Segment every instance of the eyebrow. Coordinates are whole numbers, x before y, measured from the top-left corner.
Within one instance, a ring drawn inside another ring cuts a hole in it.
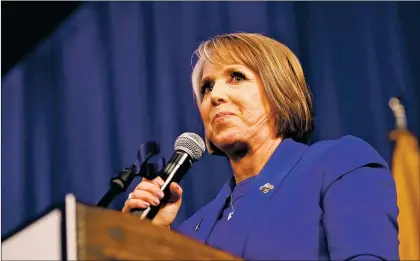
[[[238,65],[228,65],[223,68],[222,75],[230,74],[235,71],[238,70],[242,72],[245,74],[249,75],[249,73],[247,72],[243,72],[244,71],[243,68]],[[210,75],[203,77],[200,81],[200,85],[201,87],[204,83],[212,81],[215,78],[214,75]]]
[[[201,79],[199,84],[200,86],[200,87],[204,85],[202,84],[212,81],[215,77],[211,75],[209,76],[207,76]]]

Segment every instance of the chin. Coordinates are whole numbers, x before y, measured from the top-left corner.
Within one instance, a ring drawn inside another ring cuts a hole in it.
[[[236,144],[244,142],[243,139],[245,135],[242,133],[238,131],[231,130],[227,129],[229,130],[224,130],[215,134],[213,134],[211,140],[214,145],[220,148],[228,148],[233,146]]]

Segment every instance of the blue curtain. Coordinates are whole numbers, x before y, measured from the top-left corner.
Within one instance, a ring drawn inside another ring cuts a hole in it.
[[[310,142],[326,139],[333,139],[349,134],[361,137],[374,146],[389,163],[393,146],[386,136],[394,126],[394,120],[388,105],[389,98],[396,95],[404,97],[407,110],[409,127],[418,137],[420,132],[420,79],[419,46],[420,18],[415,10],[420,6],[416,3],[370,2],[159,2],[91,2],[85,4],[53,34],[2,79],[2,236],[50,206],[61,201],[66,193],[74,193],[80,201],[94,205],[109,188],[109,179],[120,170],[134,163],[140,143],[153,139],[160,143],[161,155],[168,159],[172,154],[174,141],[182,133],[188,131],[203,135],[199,114],[193,101],[190,80],[192,54],[199,42],[217,34],[242,31],[262,33],[275,38],[289,46],[301,59],[315,101],[316,130]],[[184,202],[176,221],[176,225],[213,198],[230,174],[230,168],[225,158],[207,155],[196,163],[183,181],[184,191]],[[111,207],[119,210],[126,199],[127,192],[116,199]]]

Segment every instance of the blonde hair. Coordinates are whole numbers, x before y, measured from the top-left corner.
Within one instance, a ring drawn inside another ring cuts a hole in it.
[[[233,33],[231,34],[219,35],[200,44],[194,54],[199,58],[192,72],[192,81],[194,96],[198,106],[202,99],[200,91],[200,84],[204,63],[208,62],[216,66],[237,64],[245,66],[251,70],[259,76],[264,87],[271,109],[275,122],[276,130],[276,134],[285,138],[291,138],[296,141],[306,143],[313,129],[313,108],[310,90],[308,89],[302,68],[298,59],[288,47],[277,41],[268,37],[259,34],[249,33]],[[218,154],[223,154],[210,142],[206,138],[206,142],[209,153]]]

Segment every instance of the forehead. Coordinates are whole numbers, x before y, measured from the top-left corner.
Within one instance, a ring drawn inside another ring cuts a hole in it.
[[[202,72],[202,78],[206,77],[207,76],[214,74],[216,74],[222,70],[224,66],[215,66],[215,65],[208,62],[204,62]]]

